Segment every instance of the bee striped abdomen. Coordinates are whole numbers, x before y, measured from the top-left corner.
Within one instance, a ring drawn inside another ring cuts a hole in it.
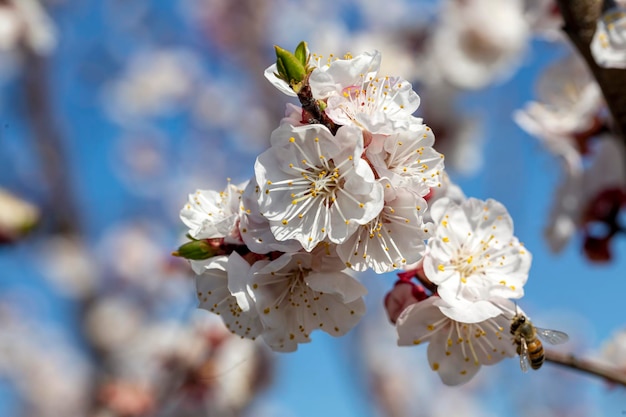
[[[536,338],[528,343],[528,355],[530,360],[530,364],[532,369],[536,370],[540,368],[544,362],[544,351],[542,343]]]

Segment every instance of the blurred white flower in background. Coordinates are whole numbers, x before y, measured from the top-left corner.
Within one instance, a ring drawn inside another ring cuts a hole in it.
[[[111,82],[104,90],[104,103],[112,118],[122,123],[139,118],[161,116],[174,112],[184,105],[189,103],[190,98],[195,92],[202,77],[203,70],[199,58],[193,50],[181,48],[144,50],[131,57],[124,74],[118,79]]]
[[[620,329],[622,330],[615,331],[609,339],[605,341],[599,353],[599,359],[608,365],[624,372],[626,372],[626,329]]]
[[[439,77],[455,86],[465,89],[479,89],[497,81],[501,81],[511,76],[518,65],[526,49],[530,34],[529,27],[523,16],[521,0],[502,1],[498,0],[475,0],[471,1],[453,0],[445,0],[439,15],[440,23],[435,27],[427,54],[428,65],[424,67],[421,76],[424,80],[435,80]]]
[[[89,398],[87,394],[90,378],[90,364],[74,346],[55,330],[14,315],[11,311],[3,310],[0,319],[0,376],[14,386],[23,400],[24,411],[29,415],[41,417],[76,416],[85,414]]]
[[[601,123],[600,118],[604,103],[600,89],[583,60],[577,54],[572,53],[550,65],[541,75],[536,84],[537,101],[528,102],[524,109],[516,111],[513,116],[518,125],[528,133],[536,137],[548,151],[564,158],[565,163],[572,167],[580,166],[580,154],[584,152],[585,143],[581,142],[588,138],[588,134],[598,128]]]
[[[38,0],[9,0],[0,4],[0,51],[9,52],[16,52],[22,43],[36,54],[45,55],[53,51],[57,43],[57,36],[54,24]]]
[[[544,232],[551,249],[556,252],[561,251],[573,235],[581,230],[586,233],[587,224],[611,222],[611,210],[617,209],[621,206],[626,205],[626,154],[622,143],[610,134],[602,134],[591,146],[584,165],[577,170],[566,171],[565,176],[558,188],[553,201],[549,219]],[[588,257],[594,253],[587,252]]]
[[[41,216],[40,210],[36,206],[29,202],[0,187],[0,244],[14,241],[25,235],[35,227]]]
[[[129,297],[111,295],[107,296],[102,296],[95,300],[85,315],[84,320],[84,324],[85,332],[90,339],[94,346],[103,351],[113,351],[121,348],[134,337],[139,332],[144,320],[145,313],[137,302]]]
[[[55,287],[58,292],[67,296],[77,298],[85,298],[93,296],[101,282],[102,276],[93,255],[83,243],[74,238],[62,236],[55,236],[42,242],[41,252],[42,256],[37,264],[46,277]]]

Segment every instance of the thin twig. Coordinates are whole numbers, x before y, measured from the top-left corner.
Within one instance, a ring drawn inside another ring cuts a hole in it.
[[[609,382],[622,385],[626,387],[626,371],[619,371],[607,366],[592,360],[579,358],[572,354],[555,351],[546,349],[544,352],[545,357],[545,361],[549,362],[585,373],[599,377]]]

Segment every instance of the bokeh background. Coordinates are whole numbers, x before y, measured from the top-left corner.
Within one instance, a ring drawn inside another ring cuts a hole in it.
[[[435,89],[426,80],[442,71],[425,59],[425,41],[441,22],[441,2],[404,0],[370,1],[212,0],[16,0],[0,2],[0,188],[30,204],[25,208],[0,208],[6,214],[37,209],[39,221],[30,233],[0,245],[0,416],[335,416],[614,416],[626,414],[626,394],[600,380],[547,364],[538,372],[521,373],[516,359],[483,369],[467,386],[444,387],[426,362],[425,348],[398,348],[381,303],[396,275],[361,275],[369,290],[367,318],[347,336],[338,340],[321,333],[293,354],[273,354],[254,342],[231,340],[218,320],[195,308],[194,275],[184,261],[169,255],[184,239],[185,229],[177,216],[189,194],[199,188],[222,190],[228,179],[237,184],[252,176],[255,158],[266,146],[289,101],[266,81],[262,71],[274,61],[274,43],[290,49],[306,39],[312,52],[339,54],[377,49],[383,53],[383,71],[411,79],[422,100],[420,110],[442,144],[450,176],[468,196],[503,201],[514,219],[517,236],[533,254],[533,264],[522,305],[538,326],[567,331],[571,341],[558,349],[598,359],[606,342],[626,326],[626,241],[615,238],[611,263],[595,264],[583,257],[580,240],[575,235],[561,253],[553,254],[543,235],[562,169],[558,160],[513,122],[512,113],[536,97],[535,82],[547,66],[570,53],[566,43],[529,35],[507,69],[480,86]],[[14,20],[15,2],[32,17]],[[428,114],[439,109],[431,124]]]

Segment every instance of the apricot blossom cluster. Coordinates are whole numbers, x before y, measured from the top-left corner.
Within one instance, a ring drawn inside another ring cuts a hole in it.
[[[177,254],[188,259],[197,275],[197,291],[200,307],[220,315],[231,332],[247,338],[261,337],[274,351],[293,351],[317,329],[338,337],[351,330],[365,313],[365,288],[350,271],[399,272],[406,278],[401,282],[419,288],[417,297],[396,293],[404,287],[398,284],[390,294],[402,307],[388,305],[391,319],[397,326],[400,345],[430,341],[429,354],[432,369],[437,370],[445,384],[461,383],[471,378],[482,364],[489,364],[514,354],[514,345],[504,328],[513,311],[509,299],[521,298],[530,265],[530,255],[514,236],[511,217],[500,202],[461,198],[444,171],[443,156],[433,148],[435,136],[421,118],[413,116],[421,100],[406,79],[378,74],[382,56],[377,52],[327,59],[309,53],[304,41],[292,53],[277,47],[277,62],[266,70],[265,77],[284,94],[298,98],[301,106],[287,105],[286,115],[270,137],[270,148],[257,157],[252,178],[241,185],[228,184],[223,191],[199,190],[192,194],[180,214],[191,241],[180,247]],[[414,277],[422,281],[423,287],[410,281]]]

